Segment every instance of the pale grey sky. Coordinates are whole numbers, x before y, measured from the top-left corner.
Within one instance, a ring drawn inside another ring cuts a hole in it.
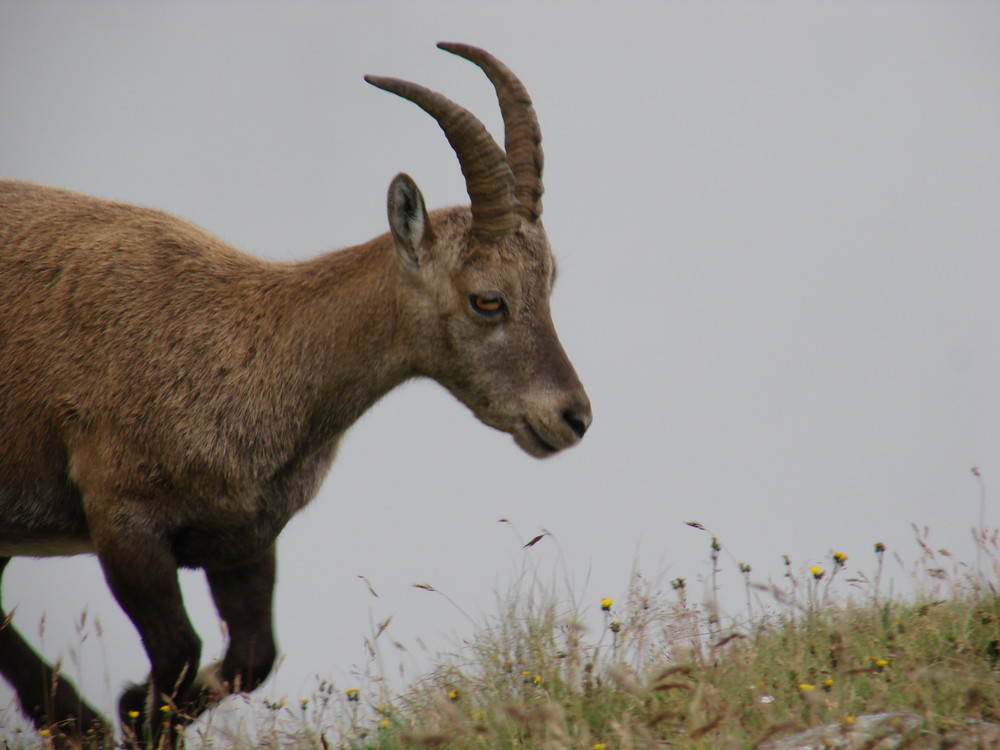
[[[412,583],[431,582],[474,617],[489,611],[524,558],[564,570],[587,606],[625,593],[631,568],[695,580],[708,573],[708,538],[683,524],[700,520],[762,580],[780,575],[782,553],[805,566],[842,549],[852,569],[873,570],[875,540],[914,560],[911,522],[930,526],[933,543],[972,560],[969,529],[978,521],[979,489],[969,468],[979,465],[989,493],[988,524],[997,525],[1000,472],[1000,5],[992,2],[713,2],[597,3],[69,2],[0,0],[0,174],[157,207],[196,222],[243,249],[269,258],[301,258],[385,232],[385,190],[397,171],[412,174],[432,207],[467,201],[458,164],[434,121],[412,105],[364,84],[365,72],[410,78],[461,102],[499,133],[493,89],[474,66],[434,48],[438,40],[466,41],[490,49],[522,76],[537,104],[546,152],[545,223],[561,268],[553,309],[562,340],[593,400],[595,424],[580,446],[547,462],[533,461],[432,383],[410,383],[384,400],[350,432],[320,496],[287,527],[279,545],[278,634],[285,661],[262,694],[292,699],[311,694],[317,674],[350,688],[370,620],[393,616],[390,634],[411,649],[411,668],[427,663],[415,641],[440,649],[471,628],[459,610]],[[88,696],[110,707],[123,680],[143,678],[148,666],[136,635],[105,589],[95,559],[15,560],[4,578],[4,600],[24,633],[50,657],[69,656],[81,610],[101,619],[103,638],[88,623],[80,656]],[[184,575],[189,608],[211,658],[222,648],[219,629],[199,574]],[[545,527],[559,539],[524,551],[499,518],[512,519],[525,541]],[[737,571],[726,568],[722,584],[740,592]],[[14,697],[0,684],[0,718]],[[366,575],[381,597],[372,601],[358,575]]]

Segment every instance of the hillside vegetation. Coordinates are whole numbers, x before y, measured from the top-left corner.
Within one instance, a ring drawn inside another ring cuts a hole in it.
[[[852,748],[1000,748],[1000,546],[997,531],[976,530],[976,563],[968,564],[930,546],[927,531],[914,528],[922,554],[910,571],[909,595],[888,596],[883,578],[887,549],[874,542],[869,574],[849,573],[858,567],[841,552],[831,552],[825,565],[798,566],[786,557],[780,584],[754,585],[750,566],[729,557],[722,543],[699,523],[688,524],[706,537],[709,600],[694,602],[686,580],[656,581],[635,572],[624,596],[580,603],[568,585],[542,582],[536,569],[527,564],[488,619],[426,674],[398,689],[379,673],[389,620],[376,624],[367,642],[373,671],[348,687],[322,682],[312,696],[290,701],[234,696],[240,711],[213,711],[189,727],[179,744],[187,749],[390,750],[441,748],[460,750],[642,750],[648,748]],[[743,611],[733,619],[719,615],[717,579],[724,570],[741,576]],[[54,735],[44,732],[7,747],[17,750],[60,746]],[[795,741],[796,733],[826,725],[822,739]],[[553,543],[548,532],[524,544]],[[448,597],[427,584],[418,585],[434,595]]]
[[[873,714],[906,711],[905,721],[889,715],[896,737],[878,745],[879,737],[831,747],[995,747],[973,728],[1000,723],[1000,558],[996,534],[979,533],[980,554],[976,567],[955,561],[946,550],[933,550],[918,531],[923,554],[912,572],[915,593],[907,599],[890,599],[880,590],[886,549],[874,543],[872,573],[849,576],[847,556],[834,552],[827,564],[799,570],[786,558],[783,585],[765,587],[752,585],[750,566],[732,560],[744,579],[747,611],[734,621],[723,624],[712,601],[692,604],[683,578],[657,585],[637,572],[623,601],[608,599],[574,605],[571,593],[541,582],[528,570],[499,601],[498,611],[457,651],[399,694],[390,695],[380,678],[346,690],[324,683],[313,697],[293,705],[266,703],[256,714],[252,736],[229,735],[226,743],[202,729],[188,732],[188,746],[375,749],[418,748],[589,750],[656,748],[760,748],[813,726],[832,725],[846,737],[859,734]],[[709,583],[720,570],[723,546],[711,536]],[[587,612],[603,617],[600,633],[581,625]],[[376,657],[383,623],[369,641]]]

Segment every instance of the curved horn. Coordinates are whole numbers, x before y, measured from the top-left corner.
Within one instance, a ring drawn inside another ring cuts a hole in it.
[[[439,48],[469,60],[481,68],[495,87],[505,127],[505,141],[506,157],[515,178],[515,192],[518,212],[530,221],[536,221],[542,213],[541,198],[544,190],[542,181],[543,157],[541,146],[541,132],[531,99],[524,85],[506,65],[486,51],[476,47],[460,43],[440,42]]]
[[[473,233],[490,236],[512,232],[518,224],[514,191],[514,176],[503,152],[480,121],[467,110],[440,94],[417,84],[397,79],[365,75],[366,82],[411,101],[435,118],[456,153],[464,176],[471,203]]]

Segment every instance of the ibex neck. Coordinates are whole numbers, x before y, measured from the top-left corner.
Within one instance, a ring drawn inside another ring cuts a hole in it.
[[[414,374],[398,338],[397,308],[398,270],[391,238],[384,236],[365,244],[325,255],[290,268],[287,307],[293,320],[294,335],[277,337],[289,347],[286,364],[297,376],[307,412],[304,427],[309,432],[308,441],[326,441],[337,437],[359,418],[376,401],[401,382]]]

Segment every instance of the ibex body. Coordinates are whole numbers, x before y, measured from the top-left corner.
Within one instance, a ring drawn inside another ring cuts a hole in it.
[[[433,91],[395,79],[368,78],[370,82],[413,101],[437,119],[460,159],[472,206],[427,212],[417,186],[404,174],[392,181],[388,198],[390,232],[369,242],[302,263],[268,264],[235,250],[197,227],[159,212],[22,182],[0,182],[0,572],[13,555],[97,554],[110,588],[136,626],[152,663],[150,684],[125,691],[122,714],[171,701],[179,712],[194,716],[225,689],[253,689],[269,672],[276,652],[271,622],[275,538],[292,515],[314,496],[345,430],[380,397],[407,378],[426,376],[441,382],[486,424],[508,432],[531,455],[542,457],[578,442],[590,422],[590,404],[555,334],[548,306],[555,268],[540,219],[541,138],[530,100],[520,82],[497,59],[471,46],[441,45],[481,66],[496,87],[506,126],[506,154],[471,114]],[[0,670],[17,692],[22,707],[40,727],[67,722],[76,730],[102,720],[9,626],[0,629]],[[224,659],[207,680],[196,679],[201,644],[182,606],[177,567],[203,568],[231,639]]]

